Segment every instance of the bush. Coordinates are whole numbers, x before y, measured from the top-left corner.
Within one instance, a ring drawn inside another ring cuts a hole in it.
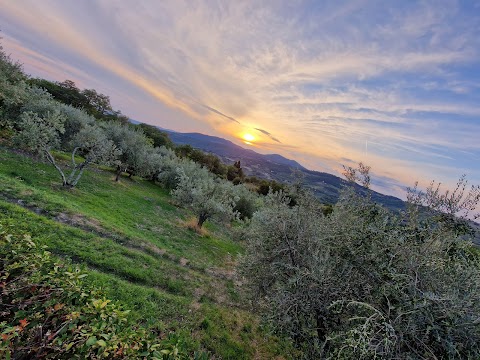
[[[142,131],[114,122],[106,123],[104,127],[107,138],[113,142],[120,151],[115,160],[115,164],[117,165],[116,174],[116,181],[118,181],[122,172],[128,172],[131,176],[135,175],[144,176],[150,172],[149,163],[151,160],[149,155],[153,152],[153,147],[145,136]]]
[[[0,358],[11,359],[39,358],[52,359],[69,359],[76,358],[87,359],[171,359],[189,358],[175,346],[163,346],[150,334],[144,329],[130,323],[128,310],[124,310],[117,304],[105,298],[101,292],[85,283],[84,278],[88,275],[77,267],[57,261],[45,248],[40,246],[29,236],[16,236],[8,234],[11,229],[6,228],[0,224]]]

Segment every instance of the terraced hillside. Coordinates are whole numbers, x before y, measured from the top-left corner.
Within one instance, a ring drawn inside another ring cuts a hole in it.
[[[58,256],[71,258],[75,262],[86,266],[89,273],[88,279],[103,288],[109,297],[120,301],[133,310],[131,316],[163,338],[171,337],[175,341],[182,341],[190,351],[201,349],[208,351],[212,358],[235,359],[251,359],[286,358],[289,352],[284,342],[267,334],[260,324],[258,318],[252,314],[241,290],[241,282],[235,271],[236,258],[244,252],[241,243],[231,240],[230,230],[214,224],[207,224],[205,234],[198,234],[187,226],[192,217],[189,212],[174,205],[167,191],[152,183],[136,178],[124,178],[118,183],[113,181],[114,175],[109,168],[93,168],[88,171],[77,188],[67,190],[60,186],[57,174],[53,168],[21,153],[0,148],[0,215],[20,231],[31,235],[50,248]],[[56,154],[60,162],[64,155]]]

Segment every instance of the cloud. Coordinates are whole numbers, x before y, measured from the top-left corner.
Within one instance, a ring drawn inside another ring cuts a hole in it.
[[[258,128],[256,128],[254,129],[266,135],[271,139],[276,142],[281,143],[281,141],[276,138],[269,132],[265,130]]]
[[[232,117],[228,116],[217,110],[211,107],[205,105],[201,105],[205,108],[230,120],[239,124],[241,123]]]

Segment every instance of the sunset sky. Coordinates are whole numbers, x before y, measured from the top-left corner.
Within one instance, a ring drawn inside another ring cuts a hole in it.
[[[298,161],[307,168],[339,174],[342,165],[353,165],[360,160],[372,166],[375,189],[400,196],[403,187],[419,180],[424,184],[433,179],[452,184],[464,172],[472,182],[480,183],[480,1],[230,1],[70,1],[0,0],[0,27],[5,51],[22,62],[27,73],[53,80],[72,79],[81,88],[93,88],[111,97],[113,107],[136,120],[182,132],[194,131],[223,137],[262,153],[278,153]],[[254,139],[245,144],[245,134],[250,134]]]

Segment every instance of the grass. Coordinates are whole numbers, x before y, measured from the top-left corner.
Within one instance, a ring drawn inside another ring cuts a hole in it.
[[[215,358],[232,359],[267,358],[288,358],[287,344],[262,330],[258,318],[247,310],[242,292],[233,281],[235,260],[243,251],[242,245],[229,239],[228,230],[217,224],[208,223],[206,231],[198,232],[188,228],[192,214],[175,206],[168,192],[157,185],[137,178],[131,179],[123,178],[117,183],[113,181],[114,174],[107,168],[94,168],[87,170],[75,189],[64,189],[59,184],[59,176],[51,166],[7,149],[0,149],[0,215],[19,231],[31,234],[58,256],[67,257],[87,267],[90,281],[103,288],[109,298],[118,300],[132,311],[131,316],[163,337],[174,336],[185,342],[191,351],[200,348],[207,350]],[[63,154],[56,154],[61,162]]]

